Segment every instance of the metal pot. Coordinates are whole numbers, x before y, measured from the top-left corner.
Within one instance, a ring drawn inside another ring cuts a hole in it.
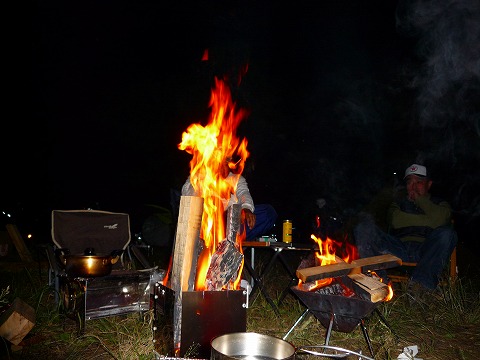
[[[242,332],[238,333],[233,333],[220,336],[213,339],[211,343],[211,360],[237,360],[241,358],[268,360],[273,359],[277,360],[284,359],[294,359],[295,351],[295,347],[288,342],[278,338],[251,332]]]
[[[90,248],[85,250],[85,253],[76,255],[68,254],[61,252],[60,259],[65,267],[65,270],[68,276],[75,277],[97,277],[106,276],[110,274],[112,270],[112,267],[118,260],[122,251],[115,251],[108,255],[96,255],[93,249]]]
[[[339,347],[324,345],[301,347],[297,349],[287,341],[274,337],[251,332],[243,332],[239,333],[233,333],[220,336],[213,339],[211,343],[211,360],[239,360],[248,358],[248,360],[266,360],[295,359],[295,355],[300,353],[334,359],[345,359],[351,355],[356,356],[360,359],[373,360],[374,359],[357,352]],[[316,348],[320,348],[321,352],[314,350]]]

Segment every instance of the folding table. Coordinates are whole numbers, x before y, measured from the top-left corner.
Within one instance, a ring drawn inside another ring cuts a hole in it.
[[[318,246],[315,244],[293,243],[258,241],[246,241],[241,244],[244,252],[249,248],[251,252],[251,257],[250,261],[245,255],[244,260],[244,270],[246,268],[253,281],[252,292],[251,290],[250,296],[252,296],[258,288],[262,294],[277,315],[281,315],[279,313],[278,307],[272,299],[265,288],[264,283],[265,278],[272,270],[277,260],[281,263],[284,269],[290,278],[289,282],[282,291],[278,303],[279,306],[290,291],[290,287],[298,282],[298,278],[296,276],[296,268],[292,269],[283,255],[283,253],[290,251],[301,252],[307,252],[318,251]],[[255,254],[255,249],[266,249],[272,253],[264,269],[259,274],[255,269]]]

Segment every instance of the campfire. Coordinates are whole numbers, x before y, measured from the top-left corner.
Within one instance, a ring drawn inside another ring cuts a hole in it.
[[[358,259],[355,247],[346,241],[338,242],[327,237],[324,241],[312,235],[312,239],[318,244],[318,251],[314,256],[302,261],[296,272],[299,281],[298,285],[291,288],[293,292],[303,303],[307,308],[305,314],[310,311],[316,317],[327,330],[326,345],[328,345],[331,331],[351,332],[361,324],[363,333],[373,355],[367,331],[362,320],[375,310],[378,304],[383,301],[389,301],[393,296],[392,284],[384,284],[374,270],[384,269],[401,265],[401,259],[391,255],[384,255],[367,258]],[[336,255],[338,249],[343,251],[343,256]]]
[[[213,337],[226,333],[246,331],[246,291],[240,290],[239,286],[243,263],[243,257],[241,243],[246,234],[240,227],[241,209],[239,204],[228,204],[224,199],[229,199],[235,192],[238,180],[243,170],[245,161],[249,156],[246,138],[240,139],[236,136],[237,128],[247,113],[243,110],[237,110],[231,96],[230,90],[224,81],[215,78],[215,85],[212,90],[210,103],[211,115],[207,125],[203,126],[197,123],[190,125],[182,135],[182,140],[178,147],[192,155],[189,180],[195,192],[195,196],[181,196],[177,226],[171,266],[171,279],[166,278],[162,284],[168,289],[160,287],[159,297],[168,290],[173,290],[173,351],[177,357],[190,351],[190,347],[198,347],[197,352],[201,355],[205,355],[209,352],[210,342]],[[235,175],[226,177],[225,170],[226,163]]]
[[[236,278],[218,287],[218,282],[212,279],[214,275],[215,257],[228,255],[237,259],[236,264],[241,263],[241,256],[235,253],[234,244],[236,249],[240,251],[239,225],[240,209],[235,209],[227,215],[229,224],[235,223],[235,229],[230,228],[230,233],[226,233],[226,228],[224,212],[227,205],[222,199],[229,199],[231,194],[235,193],[238,177],[242,173],[245,162],[249,155],[247,148],[247,138],[239,139],[236,135],[237,128],[246,115],[245,111],[241,109],[237,111],[231,97],[230,90],[223,80],[215,79],[215,87],[212,91],[210,104],[211,110],[211,117],[209,123],[205,126],[198,124],[191,124],[182,136],[182,141],[179,145],[179,149],[187,151],[192,157],[190,164],[190,181],[198,196],[204,199],[203,212],[200,231],[200,238],[204,243],[198,260],[195,286],[195,290],[220,290],[227,287],[231,289],[237,288],[240,280],[241,268],[236,269]],[[226,159],[230,159],[228,166],[237,173],[237,178],[225,178],[221,173]],[[231,276],[225,276],[229,281]]]
[[[170,284],[173,294],[173,343],[175,357],[185,354],[190,346],[200,345],[199,353],[208,352],[210,339],[224,333],[246,331],[247,292],[239,289],[243,265],[242,242],[246,234],[240,227],[241,207],[237,204],[228,204],[226,200],[235,192],[238,180],[249,155],[246,138],[240,139],[236,136],[236,130],[247,112],[236,109],[228,87],[222,80],[216,79],[211,95],[211,115],[207,125],[191,124],[182,135],[182,140],[178,147],[192,155],[189,179],[196,196],[181,196],[173,256]],[[397,259],[357,259],[353,246],[346,249],[346,255],[341,258],[335,254],[338,244],[331,240],[323,241],[314,237],[320,248],[311,264],[304,264],[296,271],[300,282],[293,290],[304,303],[309,303],[298,293],[316,295],[318,291],[332,293],[348,300],[360,297],[360,301],[369,305],[388,298],[389,287],[376,279],[362,274],[368,266],[397,265]],[[226,177],[224,171],[226,162],[236,175]],[[162,284],[168,286],[168,276]],[[182,322],[188,325],[182,330]],[[337,312],[329,308],[329,312]]]
[[[342,295],[349,297],[357,295],[353,289],[345,285],[342,277],[347,276],[354,282],[356,290],[363,297],[368,296],[370,301],[389,301],[393,296],[393,292],[391,284],[383,284],[383,280],[375,273],[374,269],[380,269],[399,265],[399,259],[395,257],[385,256],[368,258],[359,260],[356,247],[346,240],[342,241],[331,240],[328,236],[324,241],[313,234],[310,237],[317,243],[319,251],[315,253],[315,256],[303,260],[298,268],[297,275],[299,281],[297,288],[303,291],[316,291],[320,293],[326,293]],[[362,274],[362,266],[364,267],[363,271],[369,275]],[[337,252],[341,253],[340,257]]]

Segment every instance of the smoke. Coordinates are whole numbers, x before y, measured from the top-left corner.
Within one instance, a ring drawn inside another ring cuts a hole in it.
[[[468,110],[474,107],[472,96],[478,95],[480,74],[480,2],[468,0],[433,0],[429,1],[406,1],[399,4],[397,15],[397,26],[399,31],[418,38],[418,54],[424,61],[423,69],[413,80],[413,86],[418,88],[418,113],[420,124],[424,127],[441,128],[447,126],[450,121],[460,121],[464,118],[476,114],[469,114]],[[477,136],[480,135],[476,127]]]
[[[475,203],[465,204],[463,193],[470,193],[469,189],[478,189],[480,175],[478,170],[480,161],[480,2],[468,0],[428,0],[400,1],[397,11],[397,29],[401,34],[413,37],[417,40],[416,54],[422,65],[412,78],[410,84],[416,91],[416,117],[414,127],[421,142],[416,161],[429,164],[434,173],[444,178],[444,187],[452,190],[451,197],[461,209],[470,208],[475,214]],[[462,175],[462,180],[457,179]]]

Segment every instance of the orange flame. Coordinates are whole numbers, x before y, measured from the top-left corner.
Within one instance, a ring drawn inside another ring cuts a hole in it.
[[[200,233],[200,237],[205,241],[206,250],[201,255],[198,261],[196,290],[205,290],[205,280],[211,258],[219,243],[225,239],[225,228],[224,211],[231,196],[235,192],[239,176],[243,170],[245,161],[249,155],[247,148],[247,140],[237,138],[236,131],[240,123],[247,115],[245,110],[236,110],[228,86],[221,80],[215,78],[215,87],[212,89],[210,103],[211,112],[209,121],[207,125],[191,124],[182,135],[182,142],[178,145],[178,149],[187,151],[192,157],[190,164],[190,181],[196,193],[204,199],[204,209]],[[227,177],[229,170],[235,170],[235,176]],[[239,160],[234,163],[232,159]]]
[[[393,298],[393,294],[394,294],[392,285],[391,281],[387,284],[388,288],[388,293],[384,299],[381,301],[385,301],[385,302],[389,301]],[[383,278],[382,278],[374,271],[369,271],[369,272],[372,277],[374,277],[383,283]]]
[[[328,265],[331,264],[335,264],[337,261],[335,253],[334,243],[329,237],[324,241],[312,234],[311,237],[318,245],[320,251],[315,253],[316,258],[316,262],[318,262],[320,266]],[[330,285],[333,281],[333,278],[327,278],[325,279],[320,279],[315,281],[315,286],[310,289],[310,291]],[[301,280],[299,280],[299,285],[301,284]]]

